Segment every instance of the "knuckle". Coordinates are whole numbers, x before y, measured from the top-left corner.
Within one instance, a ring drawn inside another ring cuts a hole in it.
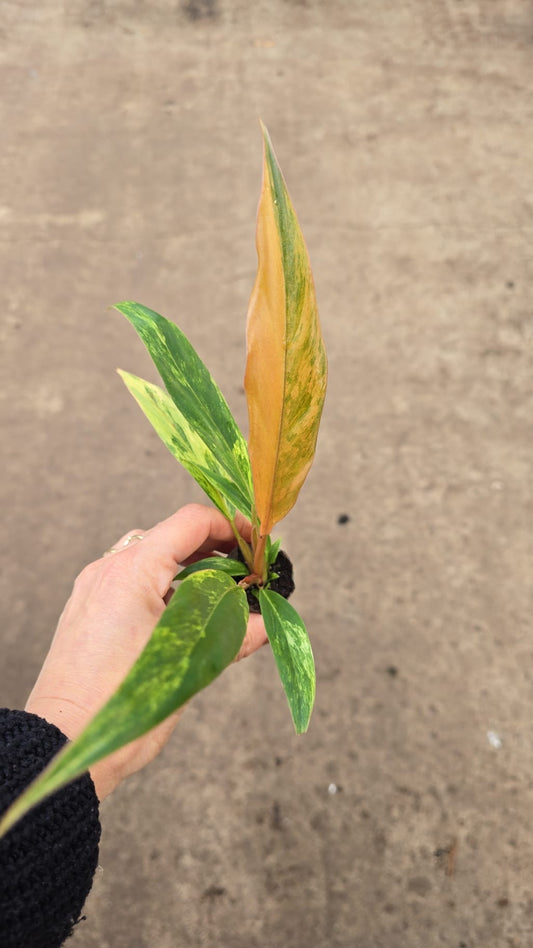
[[[192,518],[205,517],[206,513],[209,510],[206,506],[196,502],[190,502],[183,506],[180,511],[183,516]]]
[[[85,589],[93,585],[102,568],[101,561],[95,561],[86,565],[76,577],[73,586],[74,590],[78,591],[81,589]]]

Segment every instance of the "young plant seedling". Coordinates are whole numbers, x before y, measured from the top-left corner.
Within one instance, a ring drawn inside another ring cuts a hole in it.
[[[258,268],[248,310],[245,385],[249,418],[249,437],[247,445],[217,385],[178,326],[140,304],[128,301],[115,306],[134,326],[160,373],[166,390],[119,369],[122,379],[169,450],[190,473],[231,525],[236,541],[236,556],[215,556],[193,564],[178,574],[179,584],[143,652],[114,694],[75,741],[68,744],[6,813],[0,823],[2,836],[27,810],[113,752],[149,731],[213,680],[236,657],[245,636],[250,607],[260,610],[297,733],[307,730],[315,695],[315,675],[312,651],[303,621],[285,597],[292,591],[292,571],[278,541],[271,541],[271,530],[292,509],[313,460],[326,387],[327,367],[325,349],[321,334],[309,258],[300,228],[267,132],[263,126],[264,147],[263,176],[256,231]],[[237,529],[237,510],[252,523],[252,540],[249,544]]]

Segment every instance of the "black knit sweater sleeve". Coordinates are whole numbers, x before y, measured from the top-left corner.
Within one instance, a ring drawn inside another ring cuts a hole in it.
[[[57,948],[68,938],[77,922],[90,889],[97,864],[100,833],[97,796],[90,776],[86,774],[45,800],[31,811],[0,840],[0,948]],[[0,709],[0,812],[4,812],[9,805],[38,774],[67,740],[58,728],[35,715],[20,711]]]

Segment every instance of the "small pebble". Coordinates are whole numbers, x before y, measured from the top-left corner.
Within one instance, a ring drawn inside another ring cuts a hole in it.
[[[499,735],[495,731],[489,730],[487,733],[487,738],[490,745],[492,747],[495,749],[500,749],[502,746],[502,741]]]

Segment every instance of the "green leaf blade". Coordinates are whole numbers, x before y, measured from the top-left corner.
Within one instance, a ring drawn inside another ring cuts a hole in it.
[[[183,569],[175,578],[180,581],[184,580],[194,573],[208,569],[215,569],[231,576],[244,576],[248,575],[249,571],[248,567],[240,561],[231,559],[224,556],[209,557],[191,564]]]
[[[229,519],[233,517],[236,509],[240,509],[249,516],[247,511],[248,501],[232,480],[224,476],[217,459],[185,417],[174,404],[168,393],[159,387],[130,373],[118,370],[123,381],[159,436],[170,452],[192,476],[219,510]]]
[[[146,733],[166,718],[219,675],[235,658],[244,639],[249,612],[245,592],[229,577],[212,569],[190,577],[176,590],[143,651],[118,689],[77,738],[66,746],[4,815],[0,823],[0,837],[33,806],[87,770],[95,763]]]
[[[253,495],[250,463],[246,443],[218,386],[186,337],[176,325],[143,305],[128,300],[115,306],[131,323],[143,342],[160,374],[166,389],[173,403],[210,452],[218,460],[218,468],[233,485],[233,493],[239,496],[238,509],[250,519],[253,500]]]
[[[313,655],[307,632],[301,618],[292,605],[280,595],[268,589],[259,589],[259,601],[267,635],[274,655],[280,677],[289,705],[297,734],[304,733],[308,727],[315,696],[315,672]]]
[[[267,543],[266,555],[267,557],[267,562],[270,566],[274,564],[278,556],[281,546],[282,539],[280,538],[272,542],[269,536]]]

